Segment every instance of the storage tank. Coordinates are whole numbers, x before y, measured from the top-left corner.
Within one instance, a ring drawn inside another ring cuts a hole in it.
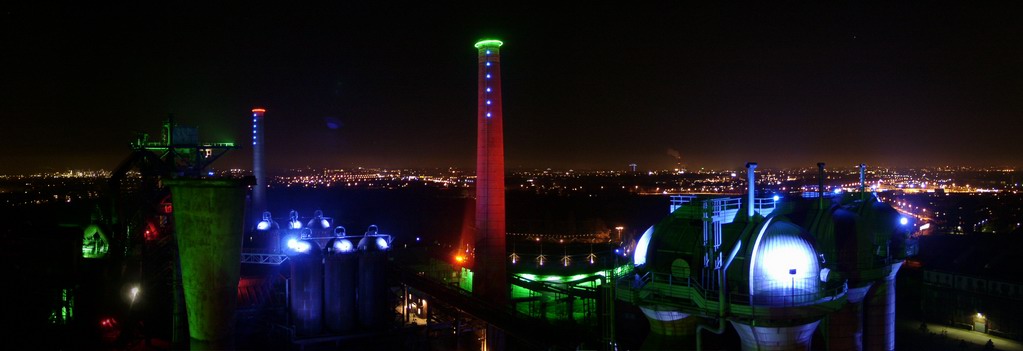
[[[385,327],[390,319],[391,314],[388,304],[386,265],[387,252],[390,248],[391,239],[389,235],[376,234],[376,226],[371,226],[371,228],[359,242],[357,247],[359,252],[358,285],[358,313],[360,326],[367,329],[379,329]]]
[[[814,242],[804,229],[782,218],[771,217],[758,226],[746,246],[749,250],[742,250],[740,262],[749,263],[735,268],[739,273],[746,269],[745,275],[738,275],[736,281],[741,288],[748,289],[750,307],[757,311],[757,317],[751,321],[734,319],[730,321],[740,337],[743,350],[810,350],[813,335],[826,310],[817,304],[833,298],[822,289],[820,260]],[[800,306],[812,306],[809,313],[801,310]]]
[[[291,276],[289,282],[289,302],[292,321],[297,335],[304,336],[315,335],[321,333],[323,328],[323,280],[324,274],[322,260],[322,253],[319,247],[314,241],[294,238],[290,238],[285,242],[284,251],[289,257],[291,268]]]
[[[358,241],[359,237],[340,237],[329,240],[325,249],[324,272],[324,300],[325,326],[329,331],[337,333],[346,333],[354,331],[356,324],[356,295],[359,261],[354,242]]]
[[[330,236],[332,232],[333,219],[329,217],[325,217],[321,210],[315,210],[312,218],[311,218],[305,226],[310,229],[314,237],[321,237]]]
[[[894,349],[894,316],[895,312],[894,279],[903,259],[907,256],[907,243],[909,239],[909,219],[900,215],[895,209],[867,193],[851,193],[844,196],[833,196],[830,200],[831,205],[820,216],[815,233],[828,261],[833,262],[835,270],[832,274],[847,278],[849,282],[848,304],[832,315],[829,321],[828,347],[832,350],[862,350],[866,349],[889,350]]]
[[[726,321],[739,333],[743,350],[808,350],[815,330],[823,316],[842,304],[844,282],[830,282],[823,280],[824,272],[815,240],[803,227],[771,212],[765,217],[743,205],[742,199],[732,198],[697,199],[681,205],[666,218],[643,234],[638,241],[633,259],[636,269],[630,288],[618,298],[630,300],[639,307],[650,323],[652,333],[688,344],[692,337],[700,345],[700,330],[720,334],[726,331]],[[761,203],[768,200],[754,199]]]

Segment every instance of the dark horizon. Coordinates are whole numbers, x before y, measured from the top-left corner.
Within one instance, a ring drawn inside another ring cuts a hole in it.
[[[687,168],[735,168],[750,160],[775,168],[810,167],[819,160],[834,165],[940,166],[1023,166],[1023,144],[1018,143],[1014,125],[1023,110],[1023,50],[1021,25],[1008,9],[986,4],[899,2],[885,5],[833,4],[695,7],[675,4],[605,6],[589,4],[560,8],[437,5],[418,8],[348,5],[326,8],[178,8],[100,8],[84,5],[14,8],[2,11],[7,74],[0,86],[0,114],[8,124],[0,133],[10,157],[0,168],[3,174],[70,169],[112,169],[127,156],[136,131],[156,136],[168,113],[185,125],[198,126],[202,142],[234,141],[242,146],[213,165],[218,169],[251,168],[251,146],[247,145],[249,112],[255,105],[267,108],[267,168],[273,170],[361,165],[368,167],[474,167],[475,41],[484,37],[504,40],[502,65],[507,168],[624,169],[632,162],[647,170],[674,168],[679,156]]]

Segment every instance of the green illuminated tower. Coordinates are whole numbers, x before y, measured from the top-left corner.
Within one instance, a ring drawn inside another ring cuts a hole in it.
[[[174,206],[175,234],[180,253],[181,273],[192,349],[229,349],[233,347],[233,334],[243,232],[245,195],[253,179],[177,179],[165,180],[164,184],[170,187]]]

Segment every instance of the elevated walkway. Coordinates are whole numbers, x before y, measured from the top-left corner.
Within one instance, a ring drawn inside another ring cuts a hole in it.
[[[684,218],[695,219],[708,219],[719,221],[724,224],[732,223],[740,210],[742,199],[737,197],[735,198],[714,198],[698,201],[697,195],[671,195],[669,209],[670,213],[677,213]],[[769,215],[775,210],[778,201],[771,197],[766,198],[755,198],[753,203],[754,211],[764,217]],[[716,208],[711,208],[714,212],[710,218],[705,216],[707,208],[701,204],[714,200]]]
[[[669,274],[649,272],[638,280],[634,278],[625,278],[618,280],[615,284],[618,299],[636,305],[653,305],[676,308],[679,312],[706,317],[717,317],[720,302],[718,291],[703,288],[697,281],[690,279],[675,279]],[[823,314],[840,309],[846,300],[847,284],[843,284],[811,293],[797,293],[786,295],[756,296],[740,293],[726,294],[729,310],[730,320],[754,320],[760,323],[769,323],[776,320],[793,320],[818,318]]]
[[[599,340],[599,335],[577,331],[567,333],[563,330],[550,327],[547,323],[524,315],[516,311],[509,306],[498,306],[472,296],[470,292],[453,288],[443,283],[429,279],[414,272],[394,264],[390,264],[390,269],[397,280],[416,290],[457,308],[463,312],[473,317],[486,322],[521,340],[533,343],[533,349],[545,349],[560,348],[573,349],[585,340]]]

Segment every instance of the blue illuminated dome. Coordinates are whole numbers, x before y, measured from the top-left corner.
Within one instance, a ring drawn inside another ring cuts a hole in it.
[[[789,304],[813,301],[820,288],[820,268],[817,251],[800,226],[787,222],[769,220],[761,229],[753,244],[749,272],[749,291],[754,302],[758,304]]]
[[[355,251],[355,246],[350,240],[346,239],[337,239],[333,241],[332,247],[331,245],[332,249],[335,253],[350,253]]]
[[[646,263],[648,249],[650,244],[651,237],[653,236],[654,231],[654,227],[652,226],[645,231],[637,242],[634,254],[634,265],[638,266],[643,265]]]
[[[322,210],[315,210],[314,213],[313,218],[308,222],[307,227],[313,228],[314,227],[321,229],[327,229],[331,227],[331,221],[332,219],[328,217],[324,217]]]
[[[357,249],[360,251],[386,251],[390,249],[391,239],[390,235],[382,234],[377,234],[373,235],[366,235],[358,242]]]
[[[262,215],[261,221],[257,223],[256,230],[267,230],[274,229],[277,225],[273,220],[269,211],[265,211]]]
[[[315,254],[319,252],[319,245],[312,241],[300,239],[293,237],[289,237],[284,240],[286,250],[284,250],[289,256],[307,254]]]

